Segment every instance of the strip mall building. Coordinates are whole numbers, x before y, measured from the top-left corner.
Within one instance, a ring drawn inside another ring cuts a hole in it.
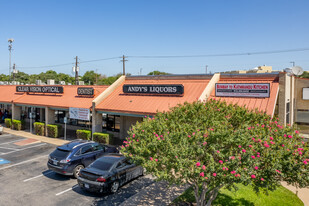
[[[309,79],[302,79],[289,76],[285,73],[268,73],[264,74],[225,74],[203,75],[179,75],[157,76],[123,76],[110,86],[98,86],[46,85],[42,86],[34,85],[22,86],[0,85],[0,105],[2,112],[8,111],[7,117],[18,120],[25,119],[28,123],[30,118],[48,124],[62,124],[66,122],[71,130],[83,128],[90,129],[94,132],[105,132],[112,133],[116,139],[120,140],[125,138],[130,127],[138,121],[142,121],[143,117],[147,115],[153,116],[158,112],[167,111],[172,107],[185,102],[204,101],[211,99],[219,99],[251,109],[257,109],[273,116],[278,116],[284,125],[295,123],[304,124],[309,124]]]

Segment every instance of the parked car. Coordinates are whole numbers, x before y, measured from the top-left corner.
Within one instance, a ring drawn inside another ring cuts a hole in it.
[[[77,177],[81,169],[86,167],[98,158],[105,154],[110,153],[119,153],[116,147],[109,146],[101,144],[96,142],[83,140],[75,140],[68,143],[58,147],[49,156],[47,164],[48,168],[53,171],[60,174],[65,175],[73,175]]]
[[[132,163],[130,159],[126,158],[120,154],[108,154],[99,158],[87,167],[81,170],[79,175],[77,178],[78,183],[81,188],[93,192],[97,192],[101,193],[103,192],[107,192],[116,193],[119,187],[123,185],[129,181],[140,176],[144,174],[143,168]]]

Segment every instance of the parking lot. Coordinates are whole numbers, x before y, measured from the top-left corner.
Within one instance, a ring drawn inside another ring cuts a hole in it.
[[[72,177],[68,177],[57,174],[47,169],[47,162],[48,156],[57,146],[50,144],[10,134],[4,134],[0,136],[0,172],[1,190],[0,197],[1,205],[29,205],[33,206],[40,205],[118,205],[129,198],[153,183],[153,179],[147,175],[134,180],[125,185],[115,194],[95,194],[83,191],[77,184],[77,180]]]

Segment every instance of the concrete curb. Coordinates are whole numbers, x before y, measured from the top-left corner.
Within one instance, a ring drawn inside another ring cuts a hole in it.
[[[28,132],[22,131],[18,131],[7,128],[5,128],[4,127],[3,132],[15,135],[20,136],[27,138],[35,139],[39,141],[51,144],[57,145],[59,146],[69,142],[69,141],[56,138],[52,138],[43,136],[35,135]],[[1,134],[0,137],[1,139]]]

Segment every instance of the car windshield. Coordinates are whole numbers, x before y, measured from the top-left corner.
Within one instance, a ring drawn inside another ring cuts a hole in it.
[[[109,171],[113,165],[115,163],[109,162],[98,160],[94,162],[93,162],[90,167],[104,171]]]
[[[55,156],[56,157],[65,159],[69,154],[71,152],[67,150],[63,150],[58,148],[53,152],[52,151],[51,156]]]

